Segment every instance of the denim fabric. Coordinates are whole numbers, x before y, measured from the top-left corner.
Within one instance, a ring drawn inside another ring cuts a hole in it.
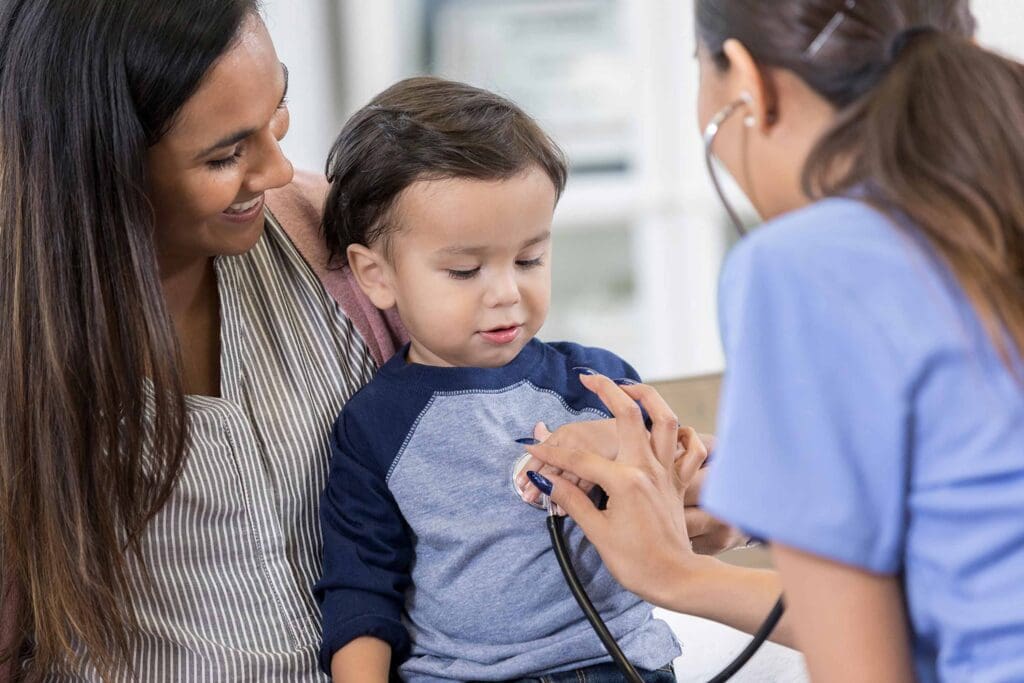
[[[625,679],[614,663],[606,663],[547,675],[537,678],[523,678],[507,683],[622,683]],[[676,678],[672,664],[670,663],[654,671],[637,669],[645,683],[676,683]]]

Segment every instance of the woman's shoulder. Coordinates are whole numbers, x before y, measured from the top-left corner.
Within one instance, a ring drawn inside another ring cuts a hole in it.
[[[961,345],[960,337],[952,331],[964,324],[964,298],[954,279],[911,222],[883,213],[863,202],[846,198],[828,198],[769,222],[741,241],[730,255],[720,280],[720,301],[723,330],[753,307],[805,318],[802,323],[818,330],[831,329],[842,335],[854,334],[856,330],[885,330],[885,335],[900,340],[898,347],[912,346],[914,355],[931,353],[940,347]]]
[[[266,197],[267,208],[294,240],[297,234],[304,236],[308,234],[317,238],[323,214],[323,207],[329,187],[325,176],[313,172],[297,170],[292,181],[288,185],[268,191]]]
[[[749,277],[783,279],[794,287],[812,287],[814,291],[827,292],[831,290],[856,291],[861,293],[894,291],[917,292],[931,290],[945,279],[943,266],[909,220],[884,213],[862,201],[848,198],[827,198],[766,223],[740,242],[730,255],[723,275],[724,279]]]
[[[285,186],[267,192],[267,208],[298,254],[309,268],[327,294],[338,304],[364,340],[377,365],[381,365],[405,340],[407,335],[395,311],[382,312],[377,310],[354,281],[350,269],[331,266],[329,251],[321,234],[323,208],[329,188],[326,178],[321,174],[297,170],[292,181]]]
[[[918,246],[907,229],[908,225],[862,201],[843,197],[834,197],[820,200],[800,209],[788,213],[767,222],[742,241],[736,252],[748,251],[800,259],[812,256],[816,261],[848,258],[852,256],[877,257],[893,254],[893,247],[914,247]]]

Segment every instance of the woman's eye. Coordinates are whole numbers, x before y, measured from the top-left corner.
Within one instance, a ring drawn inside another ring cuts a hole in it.
[[[542,265],[543,261],[541,257],[527,260],[517,260],[516,265],[522,268],[529,268],[536,267]]]
[[[480,271],[479,267],[471,269],[465,270],[448,269],[449,277],[459,280],[463,280],[472,278]]]
[[[210,167],[216,170],[226,168],[234,165],[242,155],[242,151],[239,147],[229,156],[224,158],[211,160],[207,162]]]

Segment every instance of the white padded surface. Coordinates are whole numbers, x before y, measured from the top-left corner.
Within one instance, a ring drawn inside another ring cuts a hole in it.
[[[746,646],[750,639],[749,635],[715,622],[660,609],[655,610],[654,615],[668,623],[682,644],[683,653],[674,663],[678,681],[682,683],[704,683],[720,671]],[[805,683],[809,681],[803,659],[797,651],[770,642],[765,644],[732,680],[738,683]]]

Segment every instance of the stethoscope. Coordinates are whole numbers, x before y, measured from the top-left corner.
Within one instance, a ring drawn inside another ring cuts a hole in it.
[[[591,602],[573,567],[564,537],[564,516],[557,511],[546,495],[542,495],[540,501],[528,504],[547,511],[547,526],[553,550],[566,583],[588,621],[624,677],[630,683],[643,683],[643,679],[626,657]],[[750,103],[750,97],[745,95],[724,108],[713,117],[705,129],[703,136],[707,166],[715,190],[740,236],[745,236],[747,231],[738,214],[724,195],[714,164],[713,144],[723,124],[742,107]],[[781,594],[774,606],[749,643],[729,665],[711,679],[708,683],[721,683],[730,679],[744,666],[766,641],[782,617],[784,610],[784,602]],[[523,493],[517,482],[518,476],[531,457],[525,453],[513,467],[512,478],[513,487],[521,498]]]

